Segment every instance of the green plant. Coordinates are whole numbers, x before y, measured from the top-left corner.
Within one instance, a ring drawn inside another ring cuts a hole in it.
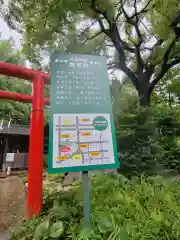
[[[48,155],[44,154],[43,157],[43,168],[46,169],[48,168]]]
[[[154,174],[158,168],[174,169],[179,170],[180,166],[179,155],[180,150],[180,146],[178,142],[178,138],[180,134],[180,129],[179,112],[178,108],[170,109],[167,105],[163,104],[159,104],[150,108],[137,108],[122,112],[119,117],[116,123],[117,137],[117,141],[119,149],[120,155],[121,165],[120,172],[128,176],[140,175],[143,171],[149,174]]]
[[[179,181],[171,181],[158,176],[146,178],[144,175],[139,178],[134,177],[130,180],[120,175],[106,174],[98,174],[92,176],[91,199],[91,213],[92,225],[90,229],[83,229],[83,202],[81,185],[77,186],[68,192],[58,191],[50,193],[45,192],[44,199],[43,210],[41,216],[36,218],[25,221],[20,228],[15,230],[12,236],[12,240],[21,239],[27,240],[50,239],[76,239],[80,240],[91,239],[96,239],[149,240],[153,239],[164,240],[180,240],[180,228],[179,224],[180,218],[180,207],[179,203],[180,193],[180,186]]]
[[[64,178],[64,174],[48,174],[46,178],[46,180],[56,182],[62,182],[62,181]]]

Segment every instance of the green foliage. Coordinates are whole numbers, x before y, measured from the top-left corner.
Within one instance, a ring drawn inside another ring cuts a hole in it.
[[[96,41],[93,40],[93,36],[96,35],[96,29],[87,28],[89,24],[84,14],[91,15],[91,19],[93,18],[92,14],[89,12],[91,3],[91,1],[68,0],[64,1],[54,1],[52,0],[45,3],[38,1],[34,5],[34,1],[20,1],[22,2],[16,1],[9,1],[9,13],[2,10],[2,14],[10,26],[10,27],[14,26],[16,29],[23,24],[24,31],[22,45],[23,52],[34,65],[42,70],[49,70],[48,58],[53,51],[82,53],[98,53],[102,50],[104,42],[104,35],[97,35]],[[81,29],[85,27],[87,29],[86,33],[81,33]],[[92,39],[88,43],[86,39]],[[100,1],[101,5],[105,1]],[[12,17],[16,15],[16,19]]]
[[[132,83],[131,85],[128,81],[124,80],[124,84],[117,80],[112,80],[110,87],[112,99],[112,104],[114,116],[115,120],[117,120],[119,115],[120,115],[127,112],[127,113],[131,111],[131,109],[137,108],[138,104],[138,98],[137,93],[133,88]]]
[[[169,105],[169,107],[173,107],[174,105],[176,108],[176,103],[178,103],[180,94],[179,95],[180,91],[179,78],[180,77],[179,72],[179,68],[178,66],[171,69],[156,86],[156,87],[151,99],[151,102],[155,104],[160,103],[165,103]],[[163,82],[163,86],[162,84]]]
[[[161,160],[160,160],[163,165],[169,168],[176,169],[179,171],[180,167],[179,155],[180,153],[180,147],[178,143],[178,140],[180,132],[180,122],[178,118],[179,114],[179,110],[175,109],[168,111],[167,107],[160,107],[162,108],[157,108],[156,116],[158,117],[157,128],[160,136],[160,140],[159,141],[162,147],[162,156]]]
[[[119,171],[127,176],[138,175],[145,171],[147,173],[152,174],[165,168],[179,171],[180,163],[179,158],[180,146],[179,142],[180,126],[180,114],[177,98],[179,89],[177,84],[173,89],[172,84],[175,80],[178,81],[179,73],[178,69],[174,68],[163,79],[165,83],[163,88],[158,85],[152,97],[152,106],[148,108],[141,108],[138,103],[137,93],[133,89],[132,85],[127,82],[123,84],[116,80],[112,81],[111,87],[111,91],[113,106],[113,110],[116,127],[117,139],[118,147],[120,154],[121,167]],[[169,100],[169,94],[170,94],[174,97]]]
[[[158,138],[156,130],[156,126],[153,117],[151,109],[136,109],[130,113],[122,114],[119,118],[117,125],[117,140],[119,148],[120,153],[121,165],[121,171],[126,174],[134,175],[139,174],[145,171],[148,172],[152,172],[158,163],[159,153],[161,153],[161,149],[158,143]]]
[[[44,154],[43,157],[43,168],[47,169],[48,167],[48,155]]]
[[[180,62],[180,57],[179,53],[180,49],[178,20],[180,8],[179,0],[143,0],[139,1],[135,0],[127,0],[123,1],[117,0],[89,0],[85,1],[81,0],[60,0],[62,1],[51,0],[46,2],[39,0],[35,4],[33,0],[25,1],[13,0],[8,2],[8,8],[1,8],[2,15],[10,27],[23,31],[23,52],[36,67],[49,71],[48,63],[50,54],[54,51],[65,52],[97,54],[103,54],[107,56],[110,64],[109,68],[121,70],[132,82],[140,97],[140,103],[143,105],[149,105],[149,95],[151,95],[155,85],[159,82],[168,71],[171,68]]]
[[[30,118],[31,107],[29,104],[25,104],[20,102],[16,102],[5,100],[1,100],[0,103],[0,118],[5,118],[9,120],[11,118],[15,120],[18,120],[18,122],[27,124]],[[1,40],[0,43],[0,61],[4,61],[9,63],[25,65],[25,61],[23,57],[20,52],[20,51],[15,50],[13,44],[12,40],[11,39],[9,40]],[[31,94],[31,85],[32,84],[27,81],[20,80],[15,78],[12,78],[4,76],[0,76],[0,89],[6,91],[23,93],[27,94]]]
[[[64,174],[63,173],[61,174],[48,174],[46,178],[48,181],[58,182],[62,182],[62,181],[64,178]]]
[[[180,147],[177,139],[178,139],[180,132],[179,110],[175,108],[171,109],[166,105],[160,104],[147,109],[137,108],[132,109],[128,112],[122,112],[116,122],[117,136],[117,141],[120,153],[121,165],[121,172],[127,175],[135,175],[144,172],[150,173],[154,173],[160,166],[165,168],[176,169],[179,171],[180,165],[179,157]]]
[[[178,102],[180,98],[180,86],[179,82],[180,78],[179,67],[178,67],[171,69],[171,71],[164,77],[166,77],[165,79],[168,83],[166,88],[168,93],[171,94],[172,101],[174,102]]]
[[[46,202],[52,202],[43,211],[41,216],[36,218],[25,221],[22,226],[14,230],[12,237],[13,240],[20,239],[28,240],[45,239],[75,239],[79,240],[92,239],[117,239],[130,240],[157,239],[162,240],[171,239],[178,240],[180,237],[180,229],[179,225],[180,217],[179,213],[180,211],[179,201],[180,195],[180,186],[179,181],[173,181],[159,177],[149,178],[142,177],[129,180],[120,175],[109,175],[97,174],[92,177],[91,204],[91,213],[92,225],[90,229],[83,229],[83,209],[82,190],[79,184],[74,188],[67,192],[59,192],[55,191],[46,196]]]
[[[174,35],[170,26],[174,18],[180,9],[180,5],[179,1],[175,0],[154,0],[152,1],[153,9],[150,15],[149,15],[152,25],[153,28],[156,34],[159,38],[167,39],[168,37]]]
[[[0,121],[2,118],[8,121],[12,118],[12,122],[23,124],[29,124],[31,111],[31,104],[24,103],[15,101],[4,100],[0,100]],[[0,61],[2,61],[7,62],[11,64],[21,65],[25,66],[25,59],[22,53],[14,48],[14,44],[12,40],[11,39],[7,40],[1,40],[0,38]],[[0,89],[4,91],[16,92],[21,93],[27,94],[31,94],[32,90],[32,86],[31,82],[24,80],[6,76],[1,75],[0,78]],[[49,111],[45,106],[45,122],[46,124],[49,120]],[[46,86],[45,89],[45,97],[49,97],[49,90]]]

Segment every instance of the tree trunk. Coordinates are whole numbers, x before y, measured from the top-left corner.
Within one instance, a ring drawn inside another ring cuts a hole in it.
[[[140,101],[140,105],[144,107],[146,107],[150,106],[150,94],[146,92],[142,92],[144,93],[140,92],[139,95]]]
[[[138,92],[139,96],[139,100],[141,108],[142,106],[138,120],[138,124],[141,125],[145,124],[145,123],[149,117],[150,111],[150,93],[149,95],[147,91],[141,91],[143,92]]]
[[[138,92],[140,105],[144,107],[146,107],[150,106],[150,104],[151,92],[149,92],[149,88],[150,76],[148,72],[143,72],[140,76],[139,74],[138,81],[138,86],[137,84],[136,88]]]
[[[171,98],[171,94],[169,92],[168,98],[169,106],[172,111],[172,105]]]

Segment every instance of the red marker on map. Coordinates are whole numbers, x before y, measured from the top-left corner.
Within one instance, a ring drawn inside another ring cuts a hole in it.
[[[70,152],[70,148],[68,147],[64,147],[66,148],[60,148],[60,152]]]

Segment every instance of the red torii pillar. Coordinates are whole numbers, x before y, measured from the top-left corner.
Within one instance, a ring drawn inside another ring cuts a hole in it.
[[[0,61],[0,74],[14,77],[27,80],[32,81],[33,87],[33,94],[32,96],[25,94],[16,93],[12,93],[4,91],[0,91],[0,98],[25,102],[32,102],[32,108],[30,126],[30,141],[29,148],[28,171],[28,183],[27,206],[27,216],[30,217],[34,215],[38,215],[40,213],[42,206],[42,192],[43,170],[43,155],[44,133],[44,103],[48,104],[50,99],[44,99],[44,84],[49,84],[50,75],[46,73],[41,72],[37,70],[29,69],[24,67],[6,63]]]

